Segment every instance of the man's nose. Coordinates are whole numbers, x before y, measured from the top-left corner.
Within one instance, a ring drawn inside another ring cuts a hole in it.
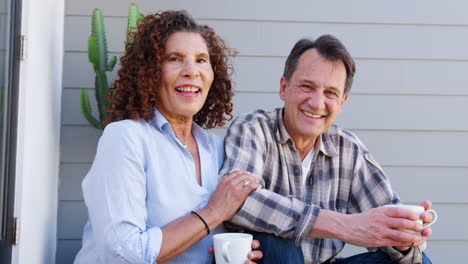
[[[313,108],[311,109],[323,109],[325,106],[325,96],[321,90],[322,89],[316,89],[314,92],[310,93],[308,100],[308,104]]]

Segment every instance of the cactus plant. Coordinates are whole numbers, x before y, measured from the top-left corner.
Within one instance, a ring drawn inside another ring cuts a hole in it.
[[[109,84],[106,73],[112,71],[117,61],[116,56],[112,56],[109,61],[106,37],[105,32],[103,15],[100,9],[94,8],[92,17],[91,34],[88,39],[88,58],[95,72],[95,91],[97,106],[99,114],[98,119],[94,115],[93,116],[88,94],[86,89],[81,89],[80,98],[81,111],[86,120],[94,127],[98,129],[104,129],[104,122],[107,118],[108,114],[107,109],[109,103],[106,97],[109,92]],[[127,42],[131,44],[132,38],[129,33],[135,31],[138,24],[144,16],[139,11],[135,4],[130,4],[127,29]]]

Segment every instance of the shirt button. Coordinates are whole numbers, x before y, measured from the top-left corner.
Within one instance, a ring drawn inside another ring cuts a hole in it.
[[[122,250],[122,246],[118,246],[116,249],[118,253],[119,251],[119,254]]]
[[[299,169],[298,168],[294,168],[294,174],[297,175],[299,174]]]

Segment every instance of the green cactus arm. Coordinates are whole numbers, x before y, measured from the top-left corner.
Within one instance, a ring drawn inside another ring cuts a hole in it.
[[[107,94],[109,90],[108,86],[109,88],[107,77],[105,71],[100,71],[96,72],[95,82],[96,91],[96,100],[98,105],[99,115],[99,119],[102,121],[106,120],[107,116],[107,109],[108,101],[106,97]]]
[[[98,54],[98,49],[96,39],[92,36],[94,35],[90,35],[88,39],[88,59],[89,61],[92,65],[95,70],[96,70],[98,59],[99,61]]]
[[[92,22],[92,31],[91,36],[95,39],[96,43],[97,50],[97,54],[96,58],[98,59],[95,63],[97,69],[104,70],[108,68],[108,57],[107,42],[105,32],[103,15],[100,9],[95,8],[93,11]]]
[[[115,66],[117,61],[117,57],[116,56],[112,56],[109,62],[109,66],[108,64],[109,68],[108,66],[107,71],[113,71],[114,67]]]
[[[80,101],[81,111],[86,120],[90,123],[89,124],[98,129],[102,129],[102,125],[100,123],[92,114],[92,110],[90,104],[88,95],[86,90],[82,89],[80,93]]]
[[[108,61],[108,51],[104,23],[104,19],[100,9],[94,8],[92,17],[91,34],[88,39],[88,58],[93,67],[96,74],[95,79],[95,93],[99,114],[99,122],[92,114],[87,92],[85,90],[80,93],[80,100],[82,112],[83,115],[93,127],[100,129],[104,129],[103,121],[107,119],[108,114],[107,107],[109,103],[106,97],[109,92],[109,85],[106,73],[106,71],[113,71],[114,68],[117,62],[117,58],[113,55]],[[131,3],[129,13],[127,31],[127,39],[128,43],[131,43],[131,38],[128,33],[135,31],[137,26],[143,19],[144,15],[140,13],[136,5]]]
[[[127,43],[131,43],[133,41],[132,37],[130,33],[133,32],[135,32],[138,24],[138,22],[140,15],[137,5],[132,3],[133,4],[130,4],[128,17],[127,30]]]

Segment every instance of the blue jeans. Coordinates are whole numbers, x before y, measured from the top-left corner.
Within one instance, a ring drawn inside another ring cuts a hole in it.
[[[256,232],[252,232],[253,238],[260,242],[259,250],[261,250],[263,254],[263,258],[256,262],[259,264],[276,264],[274,263],[283,264],[304,264],[304,258],[301,246],[297,247],[293,241],[288,239],[284,239],[271,234]],[[341,259],[336,259],[332,261],[328,261],[325,263],[340,264],[396,264],[388,256],[386,253],[379,251],[375,252],[368,252]],[[425,253],[423,251],[423,264],[432,264],[432,263]]]
[[[341,259],[337,259],[329,263],[336,264],[390,264],[395,264],[388,256],[387,254],[381,251],[376,251],[378,252],[369,252],[356,255],[346,258]],[[423,252],[422,254],[423,264],[432,264],[432,263],[425,253]]]
[[[256,232],[252,232],[253,238],[259,241],[260,245],[259,250],[261,250],[263,254],[263,259],[254,262],[261,264],[272,264],[276,263],[299,264],[304,264],[304,258],[301,246],[297,247],[293,241],[288,239],[284,239],[271,234]]]

